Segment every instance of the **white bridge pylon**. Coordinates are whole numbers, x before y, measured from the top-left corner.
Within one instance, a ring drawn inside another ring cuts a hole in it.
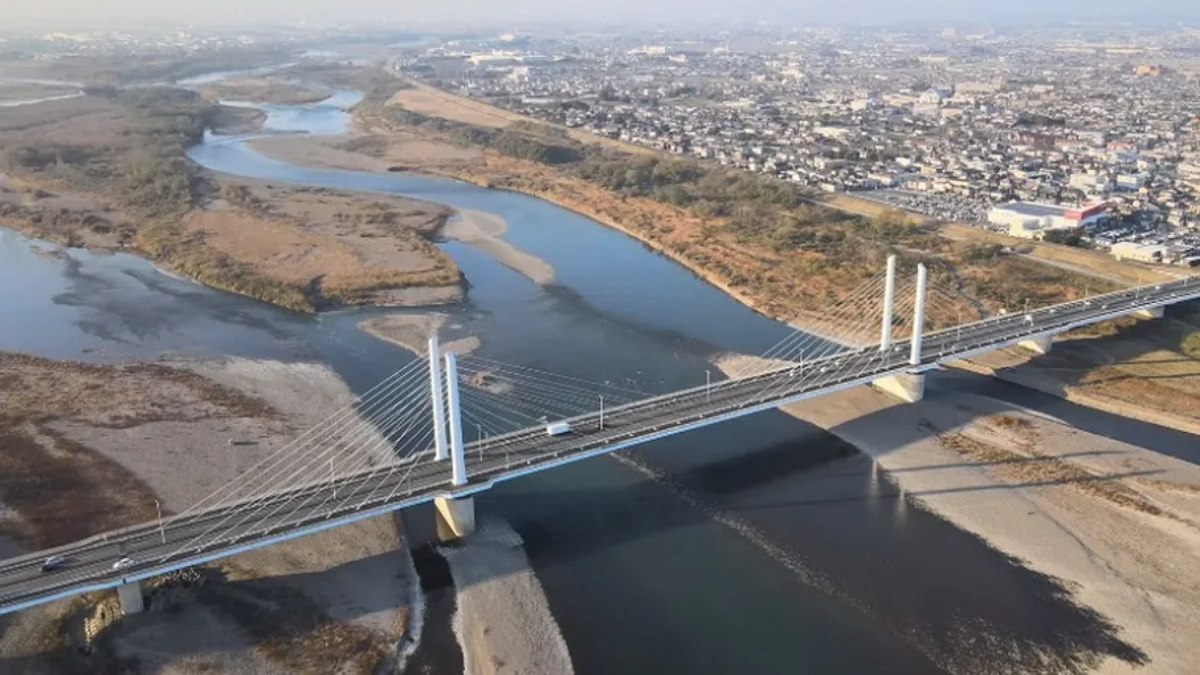
[[[435,461],[451,460],[452,474],[451,483],[456,487],[467,483],[457,361],[455,354],[449,351],[444,354],[444,375],[441,367],[442,357],[438,338],[435,334],[428,339],[428,358],[430,374],[430,389],[435,445]],[[445,395],[443,396],[442,380],[445,376]]]

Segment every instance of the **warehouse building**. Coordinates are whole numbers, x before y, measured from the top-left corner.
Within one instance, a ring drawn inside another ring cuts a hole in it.
[[[1081,208],[1025,202],[1010,202],[993,207],[989,212],[987,218],[989,223],[1005,227],[1012,236],[1030,239],[1041,239],[1047,231],[1081,228],[1093,225],[1108,217],[1108,205],[1104,202]]]

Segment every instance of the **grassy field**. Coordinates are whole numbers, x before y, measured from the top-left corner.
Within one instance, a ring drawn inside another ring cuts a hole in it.
[[[994,243],[1014,248],[1039,261],[1067,266],[1119,283],[1132,285],[1147,284],[1174,279],[1192,271],[1182,268],[1167,268],[1120,261],[1103,252],[1056,244],[1027,240],[989,232],[962,224],[944,224],[940,231],[947,237],[962,241],[985,244]]]
[[[245,79],[227,80],[200,87],[199,92],[214,100],[241,101],[249,101],[282,105],[301,105],[319,102],[329,97],[329,91],[299,85],[276,78],[255,78]]]
[[[468,98],[450,93],[410,79],[405,82],[410,86],[395,93],[389,103],[417,113],[439,117],[469,125],[497,129],[504,129],[516,123],[527,123],[531,121],[528,117]],[[580,143],[607,147],[630,154],[653,156],[656,152],[644,147],[564,127],[551,127],[559,130],[569,138]],[[537,124],[552,126],[543,122]]]

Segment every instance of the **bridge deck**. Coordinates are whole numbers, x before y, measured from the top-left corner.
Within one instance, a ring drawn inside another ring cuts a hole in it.
[[[599,412],[572,418],[570,435],[550,438],[541,426],[467,445],[468,485],[451,490],[449,462],[434,462],[431,450],[408,462],[381,467],[254,501],[167,519],[163,524],[148,523],[0,563],[0,614],[80,593],[113,587],[425,502],[439,496],[469,496],[499,482],[808,398],[859,385],[887,375],[932,369],[944,360],[1003,347],[1033,336],[1057,333],[1140,310],[1200,298],[1200,280],[1188,279],[1128,290],[1020,314],[1007,315],[926,335],[919,366],[908,364],[909,343],[902,341],[883,353],[873,346],[742,379],[730,380],[652,398],[604,411],[602,429]],[[43,574],[40,563],[51,552],[69,557],[69,566]],[[112,564],[125,556],[135,562],[124,570],[113,571]],[[254,518],[243,519],[252,507],[258,509]]]

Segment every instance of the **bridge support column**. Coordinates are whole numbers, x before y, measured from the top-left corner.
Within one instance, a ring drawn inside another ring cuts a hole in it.
[[[434,439],[435,443],[435,461],[445,461],[449,457],[446,434],[446,421],[445,417],[446,403],[442,393],[441,372],[440,362],[441,358],[438,340],[436,335],[429,338],[428,344],[432,410],[433,410]]]
[[[1046,354],[1051,351],[1053,340],[1053,335],[1046,335],[1033,337],[1018,343],[1018,346],[1038,354]]]
[[[140,582],[134,581],[122,585],[117,587],[118,597],[122,611],[126,615],[136,614],[144,611],[145,607],[144,598]]]
[[[449,434],[452,468],[452,485],[457,486],[466,485],[467,475],[465,464],[465,456],[462,431],[456,358],[453,353],[446,353],[445,362],[447,378],[447,398],[449,413]]]
[[[476,526],[474,498],[455,499],[446,497],[437,497],[434,501],[436,513],[438,538],[443,541],[447,541],[467,536],[475,532]]]
[[[916,403],[923,399],[925,387],[925,375],[918,373],[900,373],[875,380],[871,383],[875,388],[908,403]]]
[[[1164,317],[1164,307],[1155,307],[1146,309],[1138,310],[1132,313],[1131,316],[1144,319],[1156,319]]]
[[[880,351],[885,351],[892,346],[893,332],[896,260],[896,255],[890,255],[887,260],[887,265],[881,330]]]

